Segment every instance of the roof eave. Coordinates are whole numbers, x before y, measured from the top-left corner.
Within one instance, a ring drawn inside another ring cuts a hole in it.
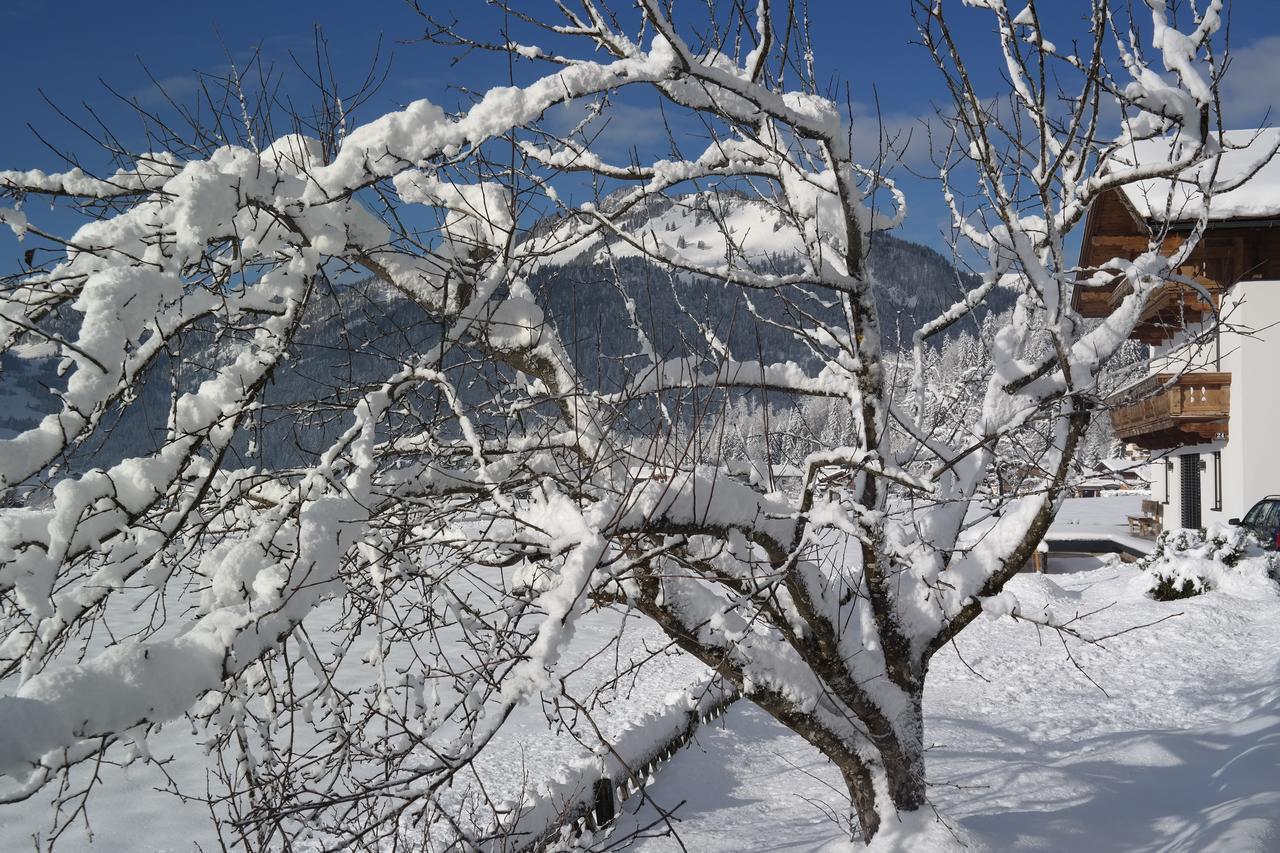
[[[1207,229],[1225,229],[1248,228],[1256,229],[1280,227],[1280,216],[1272,217],[1237,217],[1217,219],[1210,218],[1207,225]],[[1168,222],[1153,218],[1146,221],[1147,226],[1155,231],[1164,228],[1177,232],[1193,230],[1198,221],[1194,219],[1182,220],[1175,220]]]

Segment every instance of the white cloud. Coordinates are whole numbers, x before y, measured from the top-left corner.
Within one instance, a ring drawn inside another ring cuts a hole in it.
[[[917,114],[882,109],[878,115],[874,104],[856,102],[852,118],[854,155],[857,161],[870,166],[882,155],[885,160],[884,165],[890,168],[900,164],[914,170],[933,172],[931,150],[933,145],[944,144],[950,133],[934,110]]]
[[[1232,127],[1239,128],[1257,126],[1264,122],[1274,126],[1280,119],[1280,34],[1261,38],[1244,46],[1232,48],[1230,62],[1223,84],[1223,109],[1225,122]]]
[[[197,75],[178,74],[159,78],[153,82],[127,93],[128,97],[147,109],[155,109],[168,107],[171,101],[181,106],[188,106],[200,90],[200,81]]]
[[[588,126],[588,136],[596,135],[592,148],[604,157],[624,157],[633,149],[638,149],[642,157],[657,150],[665,152],[668,147],[668,124],[681,147],[692,140],[690,136],[694,129],[687,114],[677,109],[668,110],[665,115],[658,107],[625,102],[616,99]],[[548,112],[548,129],[554,133],[566,133],[587,116],[588,102],[582,100],[566,103]],[[686,155],[696,156],[702,149],[694,144],[698,151],[684,151]]]

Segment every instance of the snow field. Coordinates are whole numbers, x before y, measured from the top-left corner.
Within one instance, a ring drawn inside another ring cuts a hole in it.
[[[591,760],[600,748],[594,726],[609,740],[624,734],[649,714],[665,706],[674,692],[706,680],[707,669],[688,656],[671,654],[666,638],[642,618],[613,611],[594,611],[583,615],[556,671],[565,676],[566,694],[583,702],[587,712],[576,714],[536,703],[520,705],[444,799],[479,821],[492,816],[491,803],[500,807],[538,796],[546,783],[566,778],[575,764]],[[220,849],[206,805],[174,796],[173,787],[189,795],[204,795],[209,785],[217,793],[217,781],[206,775],[210,760],[200,748],[188,722],[179,719],[147,738],[147,750],[164,766],[139,761],[125,767],[106,765],[101,768],[102,781],[91,799],[87,825],[82,821],[59,842],[59,849],[99,853],[182,853]],[[30,849],[33,835],[48,837],[52,788],[21,804],[0,808],[0,851]],[[359,637],[334,681],[339,690],[359,690],[377,678],[377,669],[362,663],[374,645],[369,631]],[[111,616],[112,631],[117,637],[138,630],[150,618],[150,608],[132,610],[116,599]],[[340,616],[333,604],[320,606],[303,622],[312,637],[323,643],[322,627]],[[407,650],[384,661],[388,671],[407,664]],[[80,767],[72,775],[78,785],[91,777],[92,767]],[[426,845],[433,833],[420,828],[409,832]],[[304,726],[297,731],[300,744],[310,733]]]
[[[1164,619],[1092,646],[1070,641],[1071,654],[1097,686],[1071,664],[1057,635],[1005,618],[983,617],[934,659],[926,695],[925,713],[931,793],[936,809],[974,851],[1163,851],[1242,853],[1280,849],[1280,792],[1275,784],[1280,758],[1280,665],[1274,652],[1280,642],[1280,592],[1265,583],[1165,604],[1145,598],[1134,567],[1096,560],[1094,569],[1051,576],[1020,575],[1008,585],[1028,615],[1048,608],[1060,617],[1099,611],[1078,624],[1084,634],[1096,637]],[[674,811],[671,825],[688,851],[812,851],[840,836],[845,797],[838,775],[815,750],[749,703],[740,702],[665,769],[649,792],[652,802],[620,820],[615,839],[648,825],[654,827],[631,848],[649,852],[680,849],[654,806]],[[875,847],[916,851],[961,849],[953,836],[936,828],[904,847],[889,833]]]

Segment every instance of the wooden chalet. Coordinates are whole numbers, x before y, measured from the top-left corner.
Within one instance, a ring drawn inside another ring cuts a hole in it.
[[[1170,492],[1179,491],[1185,511],[1172,521],[1200,527],[1201,503],[1219,512],[1235,489],[1234,510],[1243,515],[1252,482],[1243,453],[1261,442],[1232,434],[1238,430],[1276,432],[1280,422],[1264,425],[1280,396],[1280,346],[1266,341],[1280,338],[1271,328],[1280,322],[1280,155],[1267,158],[1280,144],[1280,130],[1227,132],[1217,178],[1219,186],[1246,174],[1255,174],[1247,183],[1211,195],[1208,230],[1179,273],[1200,286],[1168,281],[1150,302],[1131,337],[1151,347],[1152,374],[1108,399],[1115,436],[1161,456],[1165,476],[1153,476],[1153,488],[1164,483],[1167,505]],[[1080,258],[1083,280],[1114,258],[1134,259],[1147,250],[1153,235],[1164,235],[1163,250],[1170,254],[1183,245],[1203,202],[1196,179],[1207,166],[1182,179],[1141,182],[1100,196],[1087,215]],[[1073,289],[1073,306],[1083,317],[1108,317],[1128,292],[1128,283],[1119,278],[1101,287],[1080,283]],[[1133,155],[1140,164],[1168,154],[1166,141],[1136,145]],[[1181,462],[1180,490],[1169,479],[1174,457],[1196,457]],[[1267,463],[1275,455],[1274,475],[1280,479],[1280,454],[1266,453]],[[1227,484],[1232,464],[1240,469],[1239,483]],[[1269,491],[1280,491],[1279,481]]]

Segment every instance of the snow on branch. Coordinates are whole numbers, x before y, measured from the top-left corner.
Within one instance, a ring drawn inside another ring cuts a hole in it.
[[[1178,29],[1161,0],[1146,0],[1127,21],[1116,4],[1092,0],[1083,33],[1050,33],[1032,3],[1016,14],[1000,0],[970,0],[995,33],[980,47],[950,25],[951,0],[914,3],[919,30],[953,99],[936,156],[959,256],[980,266],[975,277],[950,271],[942,302],[894,292],[875,273],[909,207],[887,167],[856,162],[847,106],[823,93],[808,34],[769,0],[737,5],[728,21],[689,21],[687,6],[643,0],[633,8],[582,0],[546,19],[514,9],[497,40],[429,20],[429,47],[506,52],[522,73],[453,110],[425,98],[360,124],[323,83],[324,126],[270,140],[236,70],[217,122],[243,129],[244,145],[211,133],[171,151],[116,157],[114,174],[0,172],[0,221],[40,247],[0,293],[0,368],[40,371],[47,407],[0,442],[0,774],[14,802],[122,748],[145,754],[148,735],[185,717],[217,761],[219,794],[200,792],[245,849],[397,845],[480,839],[486,828],[464,826],[467,801],[498,802],[481,762],[514,721],[556,706],[555,731],[578,732],[580,710],[625,702],[619,684],[644,677],[656,642],[703,667],[806,739],[840,769],[862,837],[927,804],[923,696],[930,657],[985,610],[1014,612],[1001,590],[1033,555],[1065,494],[1105,377],[1153,295],[1189,257],[1206,225],[1224,154],[1218,113],[1220,0]],[[1168,251],[1156,226],[1147,251],[1083,272],[1066,252],[1088,208],[1104,194],[1149,181],[1182,184],[1197,175],[1190,238]],[[659,98],[667,121],[699,123],[697,148],[612,162],[591,129],[632,89]],[[1090,327],[1071,309],[1071,291],[1096,273],[1127,282],[1114,314]],[[90,215],[69,234],[55,234],[23,199],[43,194]],[[1008,92],[977,91],[968,63],[996,58],[1007,69]],[[647,632],[632,663],[620,621],[640,616]],[[588,118],[567,132],[549,110],[587,102]],[[909,352],[887,346],[893,321],[904,323]]]

